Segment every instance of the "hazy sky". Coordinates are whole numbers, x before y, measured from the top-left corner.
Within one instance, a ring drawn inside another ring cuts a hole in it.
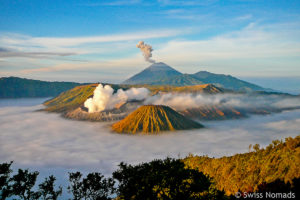
[[[184,1],[176,0],[158,0],[151,1],[133,0],[129,1],[115,0],[110,1],[100,0],[79,0],[75,1],[43,0],[0,0],[0,76],[18,76],[46,80],[65,80],[87,82],[102,81],[119,82],[148,66],[136,45],[138,41],[143,40],[154,47],[153,58],[158,61],[162,61],[185,73],[192,73],[202,70],[218,73],[230,74],[240,77],[300,77],[300,0],[271,0],[267,1],[253,0],[220,1],[216,0],[188,0]]]

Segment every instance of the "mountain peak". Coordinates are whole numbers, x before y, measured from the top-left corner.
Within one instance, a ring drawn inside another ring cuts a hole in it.
[[[180,130],[192,129],[196,128],[200,128],[204,127],[200,124],[185,117],[167,106],[157,105],[145,105],[140,107],[136,110],[130,114],[124,119],[112,125],[112,129],[117,132],[122,133],[134,133],[138,132],[151,133],[157,133],[161,131]]]
[[[177,71],[179,73],[178,71],[166,64],[162,62],[157,62],[159,63],[154,63],[152,64],[147,68],[144,70],[159,71]]]
[[[181,75],[181,73],[173,68],[162,62],[157,62],[159,63],[154,63],[139,73],[133,76],[124,82],[124,84],[138,84],[142,83],[145,84],[158,80],[172,77],[176,76]]]

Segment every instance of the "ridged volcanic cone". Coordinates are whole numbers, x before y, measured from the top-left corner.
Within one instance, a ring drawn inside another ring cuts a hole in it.
[[[151,133],[157,133],[161,131],[183,130],[190,129],[202,128],[204,126],[196,122],[185,117],[167,106],[157,105],[145,105],[140,107],[122,120],[112,125],[113,130],[119,133],[134,133],[138,132]]]

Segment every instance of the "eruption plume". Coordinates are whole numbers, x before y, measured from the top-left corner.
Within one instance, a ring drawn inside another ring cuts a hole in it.
[[[146,61],[150,62],[151,63],[155,63],[155,60],[151,59],[152,55],[152,50],[153,52],[152,46],[144,43],[144,41],[140,41],[136,46],[137,48],[141,48],[139,49],[141,50]]]

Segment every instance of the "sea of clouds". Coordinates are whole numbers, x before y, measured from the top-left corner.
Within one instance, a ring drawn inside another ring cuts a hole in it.
[[[40,103],[46,99],[18,100],[0,100],[0,162],[14,161],[16,167],[29,168],[33,170],[39,170],[43,176],[53,174],[58,177],[59,183],[66,184],[67,172],[78,170],[84,172],[99,171],[108,176],[115,170],[122,161],[134,164],[168,156],[175,157],[184,157],[190,153],[216,157],[232,155],[236,153],[248,152],[248,145],[258,143],[263,147],[269,144],[273,139],[282,139],[289,136],[294,137],[300,134],[300,110],[286,111],[281,113],[262,116],[253,116],[247,119],[206,122],[202,122],[207,128],[194,130],[170,132],[158,135],[129,135],[112,133],[110,127],[111,123],[78,121],[63,119],[59,114],[36,111],[43,107]]]

